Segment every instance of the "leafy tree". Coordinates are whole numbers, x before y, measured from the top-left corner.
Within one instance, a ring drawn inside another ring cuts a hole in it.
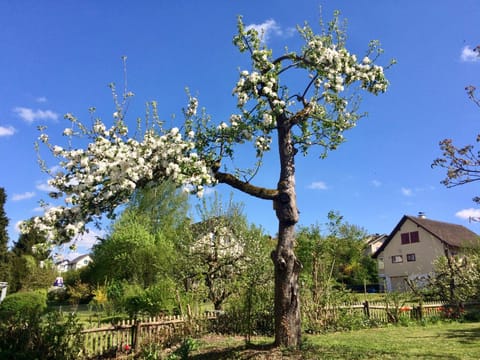
[[[480,151],[476,148],[475,144],[469,144],[458,148],[454,143],[452,139],[447,138],[441,141],[439,145],[442,152],[442,156],[434,160],[431,167],[440,167],[447,170],[446,177],[440,182],[448,187],[453,187],[473,182],[480,180]],[[480,100],[477,95],[475,86],[469,84],[465,89],[470,100],[480,108]],[[480,58],[480,46],[477,46],[474,50]],[[480,203],[480,195],[473,198],[473,202]],[[480,134],[478,134],[475,141],[478,145],[480,141]]]
[[[208,293],[208,297],[212,302],[216,310],[221,310],[225,300],[240,287],[239,282],[247,268],[253,254],[249,249],[254,248],[256,243],[265,239],[261,229],[248,224],[246,217],[243,213],[242,205],[234,202],[231,197],[227,205],[223,204],[220,196],[216,195],[210,203],[204,199],[201,205],[197,206],[197,210],[200,216],[200,221],[192,226],[192,241],[184,251],[187,276],[193,279],[200,277],[205,283]]]
[[[10,275],[9,259],[8,252],[8,234],[7,229],[9,221],[6,215],[4,208],[6,201],[7,197],[4,188],[0,188],[0,282],[8,282]]]
[[[297,237],[297,251],[304,268],[302,280],[309,285],[312,294],[313,302],[318,303],[322,301],[328,301],[327,291],[333,287],[340,285],[361,285],[365,282],[376,281],[377,274],[375,262],[365,252],[366,243],[364,241],[367,235],[365,230],[356,226],[343,221],[343,217],[333,211],[328,214],[329,221],[326,227],[326,232],[318,225],[300,228]]]
[[[257,334],[262,334],[271,336],[274,332],[273,310],[274,304],[273,292],[274,286],[273,279],[271,275],[273,271],[273,263],[265,261],[275,247],[275,240],[262,234],[260,229],[257,228],[258,235],[254,236],[246,248],[246,266],[241,275],[241,279],[237,281],[241,285],[229,299],[226,315],[230,317],[227,326],[235,333],[243,332],[246,336],[246,341],[249,342],[252,335]]]
[[[304,266],[301,276],[301,282],[306,285],[303,290],[304,298],[303,304],[305,328],[314,331],[320,331],[332,326],[338,326],[330,316],[331,308],[346,301],[349,294],[347,286],[362,285],[366,282],[377,281],[377,271],[375,262],[365,252],[366,243],[363,241],[367,235],[363,229],[345,222],[342,216],[335,212],[329,212],[328,217],[328,222],[323,228],[319,224],[308,227],[301,227],[298,232],[296,250],[300,260]]]
[[[436,259],[434,263],[434,273],[431,277],[428,287],[431,291],[443,301],[447,302],[454,307],[454,312],[453,316],[458,316],[465,302],[470,301],[477,301],[480,297],[480,255],[478,251],[470,249],[461,255],[455,255],[447,254]]]
[[[33,227],[31,227],[28,232],[21,233],[18,239],[14,244],[12,250],[13,255],[17,256],[28,255],[32,256],[39,261],[46,260],[50,255],[51,249],[45,245],[47,241],[46,240],[42,233]]]
[[[155,236],[150,233],[147,224],[148,220],[128,209],[113,227],[113,231],[111,235],[94,246],[92,250],[92,255],[93,263],[91,272],[96,275],[97,281],[102,282],[106,280],[124,280],[140,284],[145,287],[155,282],[155,278],[159,271],[159,264],[158,259],[160,255],[156,242]]]
[[[55,269],[51,261],[46,261],[41,263],[31,255],[23,255],[19,256],[11,256],[11,282],[9,286],[11,292],[23,291],[28,290],[45,289],[52,285],[57,274]]]
[[[181,237],[188,221],[186,209],[188,205],[186,197],[178,193],[171,183],[166,182],[154,188],[144,189],[135,193],[134,199],[118,220],[113,226],[111,234],[93,247],[92,252],[93,261],[89,271],[94,282],[102,283],[108,280],[126,281],[139,284],[144,288],[154,285],[159,277],[172,278],[174,272],[175,248],[174,241],[177,237]]]
[[[377,274],[374,260],[371,259],[365,252],[366,242],[363,240],[368,236],[365,230],[357,226],[344,221],[342,216],[335,212],[330,212],[328,215],[329,221],[326,227],[326,231],[323,231],[319,225],[315,225],[308,227],[300,227],[297,237],[297,250],[305,270],[304,272],[305,276],[315,279],[318,275],[325,276],[325,274],[337,283],[348,285],[360,285],[367,281],[376,281]]]
[[[166,129],[157,114],[156,102],[152,102],[146,125],[151,124],[141,137],[130,138],[124,119],[126,106],[133,93],[126,90],[122,97],[117,97],[114,126],[108,128],[99,118],[94,118],[92,129],[86,128],[72,113],[65,116],[73,124],[63,132],[67,137],[82,136],[91,140],[87,148],[74,148],[72,143],[65,148],[50,144],[48,134],[42,133],[39,139],[48,145],[53,155],[61,160],[65,172],[54,173],[49,183],[59,190],[51,195],[57,199],[65,195],[65,205],[48,208],[44,216],[36,219],[33,225],[49,234],[49,238],[59,241],[66,241],[84,228],[86,223],[100,219],[101,213],[114,218],[117,207],[129,200],[135,189],[144,188],[168,178],[178,184],[188,185],[188,189],[201,195],[204,185],[226,184],[249,195],[272,202],[279,223],[277,247],[272,256],[275,272],[275,345],[298,346],[301,336],[298,277],[301,266],[294,252],[295,226],[299,219],[295,187],[295,159],[299,151],[306,156],[312,146],[320,146],[322,158],[344,141],[343,132],[354,127],[363,114],[358,112],[360,100],[356,90],[362,90],[375,95],[385,92],[388,86],[383,67],[374,64],[381,52],[378,42],[371,42],[366,55],[360,60],[345,48],[345,33],[335,13],[334,19],[316,35],[308,24],[297,29],[305,45],[297,51],[286,51],[275,58],[256,30],[246,28],[240,17],[238,21],[238,33],[234,38],[235,47],[250,57],[252,69],[241,71],[233,93],[237,98],[237,111],[231,115],[229,122],[213,122],[204,110],[197,114],[198,100],[191,96],[184,112],[186,119],[181,133],[178,128]],[[275,183],[271,189],[251,183],[260,168],[264,154],[273,148],[277,152],[279,172]],[[238,150],[248,154],[247,142],[253,146],[250,158],[254,160],[251,169],[237,169],[232,161]]]
[[[46,240],[42,233],[36,229],[32,227],[28,232],[22,233],[14,244],[10,252],[10,263],[11,267],[10,274],[10,289],[12,292],[29,289],[34,289],[51,286],[56,275],[52,262],[48,258],[50,254],[50,249],[46,244]]]

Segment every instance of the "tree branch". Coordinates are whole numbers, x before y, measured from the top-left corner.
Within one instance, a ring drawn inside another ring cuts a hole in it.
[[[224,183],[247,194],[259,198],[269,200],[274,200],[278,194],[278,190],[264,188],[255,186],[243,181],[228,173],[223,173],[215,170],[214,175],[215,179],[220,183]]]

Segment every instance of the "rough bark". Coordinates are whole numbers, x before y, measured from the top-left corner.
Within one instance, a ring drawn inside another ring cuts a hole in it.
[[[296,347],[300,345],[301,333],[300,300],[298,278],[302,266],[294,253],[295,237],[295,225],[299,219],[299,214],[296,202],[295,179],[295,170],[294,159],[297,151],[293,145],[291,135],[291,128],[292,122],[286,117],[282,116],[278,119],[278,146],[280,165],[280,174],[276,189],[269,189],[258,187],[240,180],[233,175],[220,172],[217,167],[212,169],[218,182],[227,184],[247,194],[266,200],[273,200],[274,208],[279,222],[277,247],[272,253],[272,259],[274,263],[275,279],[275,346]]]
[[[298,279],[301,265],[294,253],[295,237],[295,225],[298,221],[299,215],[296,202],[294,157],[296,152],[291,140],[290,128],[287,121],[280,125],[278,130],[280,163],[281,167],[280,178],[277,186],[278,194],[274,201],[274,206],[279,223],[278,240],[276,249],[272,254],[275,272],[275,344],[279,346],[296,347],[300,345],[301,335],[300,301]]]
[[[275,251],[272,255],[275,269],[275,344],[279,346],[296,347],[300,345],[301,337],[300,305],[298,277],[301,266],[295,255],[293,250],[294,240],[294,225],[287,225],[280,222],[278,243]]]

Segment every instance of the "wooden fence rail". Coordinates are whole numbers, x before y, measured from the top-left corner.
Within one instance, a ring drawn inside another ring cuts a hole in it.
[[[149,318],[144,318],[137,320],[125,320],[117,324],[93,328],[87,328],[82,331],[85,341],[83,355],[87,358],[106,353],[134,352],[140,349],[141,345],[151,342],[166,344],[176,339],[180,339],[189,336],[195,336],[204,333],[208,330],[208,323],[217,318],[217,314],[212,312],[196,316],[169,316]]]
[[[217,312],[208,312],[202,315],[192,316],[171,316],[148,318],[137,320],[125,320],[118,324],[94,328],[87,328],[82,331],[85,337],[84,355],[88,358],[107,353],[117,354],[121,352],[132,351],[138,351],[143,344],[154,343],[168,345],[189,336],[197,336],[208,332],[215,328],[214,323],[220,319]],[[339,315],[346,312],[353,315],[358,315],[385,323],[396,322],[405,317],[416,319],[424,319],[443,316],[447,314],[450,308],[449,304],[441,302],[433,302],[394,304],[382,302],[370,302],[366,301],[361,303],[345,304],[323,308],[317,319],[323,322],[325,318],[338,319]],[[480,304],[466,304],[465,306],[476,306]]]
[[[346,311],[353,314],[354,313],[362,312],[367,318],[377,320],[383,322],[394,322],[398,321],[399,317],[409,317],[418,320],[436,317],[449,316],[453,312],[455,307],[445,302],[421,302],[415,303],[409,302],[400,304],[396,304],[384,302],[370,302],[367,301],[359,303],[342,304],[337,306],[327,307],[327,312],[331,317],[331,315],[335,316],[339,310]],[[477,307],[480,303],[465,303],[462,308]]]

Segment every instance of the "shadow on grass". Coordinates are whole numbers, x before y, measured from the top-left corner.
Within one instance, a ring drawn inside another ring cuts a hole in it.
[[[467,343],[476,342],[480,341],[480,323],[479,326],[474,328],[464,329],[452,329],[445,331],[445,337],[452,339],[454,339],[460,343]]]
[[[193,355],[190,358],[194,360],[209,360],[232,359],[250,360],[253,359],[280,359],[282,358],[280,350],[272,344],[250,344],[246,345],[237,345],[239,346],[222,347],[213,349],[209,349],[199,354]]]

